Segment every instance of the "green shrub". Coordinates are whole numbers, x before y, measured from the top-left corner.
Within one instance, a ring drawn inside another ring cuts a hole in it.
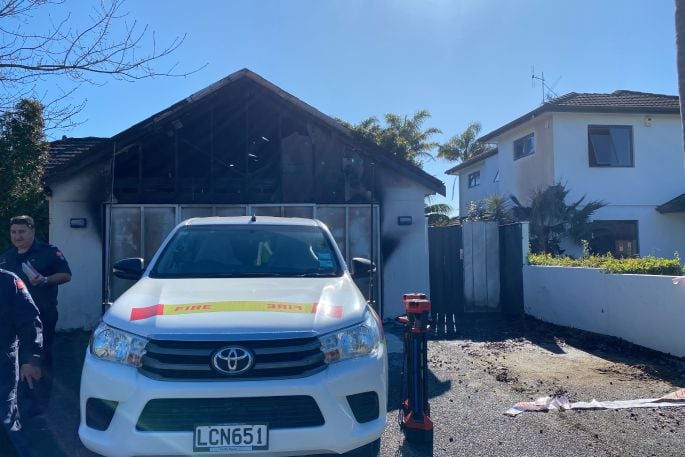
[[[534,254],[532,253],[528,255],[529,264],[534,265],[553,266],[597,268],[607,273],[626,274],[637,274],[660,275],[676,276],[683,275],[683,271],[678,254],[676,253],[673,259],[658,258],[650,256],[637,258],[616,258],[609,254],[602,256],[594,255],[576,259],[568,257],[555,257],[549,254]]]

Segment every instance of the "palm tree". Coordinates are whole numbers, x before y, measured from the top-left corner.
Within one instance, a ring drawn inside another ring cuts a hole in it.
[[[464,132],[451,138],[447,143],[440,145],[438,152],[438,157],[453,161],[462,161],[467,160],[490,149],[490,145],[478,141],[478,136],[482,127],[479,122],[471,122]]]
[[[512,222],[512,217],[507,198],[499,194],[494,194],[479,201],[471,201],[468,206],[467,213],[463,220],[472,221],[495,221],[504,224]]]
[[[564,251],[560,248],[561,239],[567,236],[577,243],[589,238],[591,231],[590,217],[596,211],[606,205],[603,201],[591,201],[582,206],[585,196],[569,205],[565,201],[569,191],[564,184],[558,183],[543,189],[539,189],[532,195],[528,206],[524,206],[514,195],[510,197],[514,204],[512,211],[514,218],[519,221],[529,221],[530,239],[532,252],[545,252],[560,256]]]
[[[429,226],[443,226],[448,224],[451,220],[450,214],[454,210],[450,205],[442,203],[436,204],[428,204],[425,206],[424,213],[427,217]]]
[[[385,126],[382,126],[378,118],[374,116],[369,117],[356,124],[352,124],[337,118],[337,121],[353,131],[355,135],[365,140],[372,142],[385,149],[394,155],[415,165],[421,167],[425,160],[433,160],[432,152],[440,144],[431,140],[433,136],[442,132],[436,128],[423,128],[424,124],[431,116],[428,110],[419,110],[410,117],[389,113],[384,116]],[[446,204],[437,204],[433,205],[428,201],[425,208],[425,213],[428,218],[429,225],[445,225],[450,222],[450,215],[452,208]]]
[[[683,114],[685,111],[685,0],[675,0],[675,27],[676,37],[677,59],[677,67],[680,103],[681,121]],[[683,124],[683,139],[685,144],[685,124]]]
[[[465,131],[458,135],[453,136],[448,142],[439,146],[437,157],[452,161],[464,161],[483,153],[493,148],[492,145],[478,141],[478,136],[482,128],[480,122],[471,122]],[[452,198],[454,198],[455,186],[457,177],[455,175],[452,186]]]
[[[484,199],[483,205],[484,209],[484,216],[486,220],[499,222],[500,224],[504,224],[512,222],[510,206],[505,196],[498,194],[494,194]]]
[[[423,123],[431,117],[428,110],[420,110],[410,117],[389,113],[384,116],[385,126],[382,126],[377,117],[372,116],[354,125],[345,122],[341,122],[355,132],[358,136],[375,143],[398,157],[420,166],[427,160],[433,160],[432,151],[440,145],[436,142],[430,140],[433,136],[442,133],[438,128],[429,128],[423,129]]]

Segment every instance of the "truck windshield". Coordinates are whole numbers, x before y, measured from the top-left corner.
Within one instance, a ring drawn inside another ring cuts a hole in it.
[[[178,230],[159,256],[150,274],[151,277],[160,278],[273,277],[329,277],[342,275],[342,269],[330,240],[319,227],[280,225],[208,225],[204,226],[185,226]]]

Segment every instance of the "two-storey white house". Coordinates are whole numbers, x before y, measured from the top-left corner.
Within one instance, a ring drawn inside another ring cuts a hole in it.
[[[651,255],[671,257],[676,250],[685,255],[685,166],[679,100],[676,96],[619,90],[609,94],[570,93],[548,101],[536,109],[481,137],[479,141],[496,144],[497,148],[453,167],[446,172],[459,177],[459,206],[461,215],[466,215],[469,203],[496,193],[506,196],[514,195],[526,205],[534,191],[561,181],[571,191],[566,200],[573,202],[585,194],[587,200],[603,200],[607,205],[594,214],[593,236],[590,242],[593,250],[621,255]]]

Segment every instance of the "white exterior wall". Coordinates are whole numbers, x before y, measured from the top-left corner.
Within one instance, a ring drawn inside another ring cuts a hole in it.
[[[651,115],[651,126],[645,126],[645,114],[627,114],[547,113],[500,135],[496,140],[498,145],[497,164],[500,171],[499,193],[508,196],[514,194],[525,205],[534,189],[544,188],[556,182],[564,183],[570,191],[567,201],[574,201],[585,195],[587,200],[602,200],[608,205],[596,212],[592,219],[603,220],[638,220],[638,246],[640,255],[671,257],[677,250],[682,256],[685,251],[685,213],[660,214],[654,208],[685,192],[685,163],[683,155],[682,127],[679,115]],[[588,125],[633,125],[634,168],[589,167]],[[513,141],[532,132],[536,134],[536,154],[513,161]],[[568,254],[581,255],[580,247],[564,243]],[[460,173],[460,191],[463,191],[461,176],[467,176],[467,169]],[[464,204],[460,197],[461,208]]]
[[[495,139],[498,149],[498,153],[478,163],[459,171],[459,191],[460,216],[467,215],[469,202],[479,200],[496,193],[508,197],[514,195],[520,200],[522,204],[527,205],[530,196],[537,188],[545,188],[554,183],[554,139],[553,135],[554,127],[551,116],[546,114],[504,133]],[[514,160],[514,141],[525,136],[534,132],[536,147],[535,154]],[[481,170],[481,186],[468,189],[468,174]],[[499,183],[492,182],[499,170]]]
[[[100,209],[100,203],[93,203],[93,189],[102,187],[102,177],[97,170],[89,170],[69,180],[51,185],[52,193],[50,200],[50,241],[61,249],[69,263],[72,274],[72,281],[59,287],[58,303],[59,319],[57,325],[57,330],[82,329],[92,329],[100,319],[102,312],[102,231]],[[71,228],[69,224],[70,218],[87,218],[87,228]]]
[[[383,255],[383,319],[390,318],[405,314],[402,298],[403,293],[430,293],[428,266],[427,222],[424,213],[424,197],[431,192],[415,182],[393,173],[381,173],[378,180],[379,187],[383,193],[381,207],[381,251]],[[398,216],[412,216],[412,225],[404,226],[398,225]]]
[[[673,277],[667,276],[606,274],[595,269],[535,266],[523,266],[525,313],[544,321],[607,335],[615,336],[636,344],[681,357],[685,356],[685,340],[683,336],[682,317],[685,306],[685,284],[673,285]]]
[[[685,213],[663,215],[655,211],[656,207],[685,192],[685,164],[683,160],[682,129],[679,115],[651,115],[651,126],[645,126],[645,114],[596,114],[554,113],[555,181],[566,183],[571,192],[568,197],[569,202],[586,195],[586,200],[604,200],[608,205],[595,213],[593,220],[638,220],[638,250],[641,256],[652,255],[672,257],[674,251],[685,252]],[[588,125],[629,125],[633,127],[633,141],[634,167],[627,168],[611,167],[589,167]]]
[[[682,128],[679,115],[653,115],[651,128],[644,125],[645,115],[554,113],[555,181],[567,182],[571,191],[570,200],[586,194],[590,200],[602,199],[611,205],[626,206],[658,206],[685,192],[685,165],[683,161]],[[634,167],[589,167],[588,125],[628,125],[633,127],[633,139]]]
[[[543,189],[554,183],[555,156],[554,151],[554,135],[556,128],[551,119],[551,115],[545,114],[503,134],[497,138],[500,176],[499,188],[501,193],[507,197],[514,194],[522,204],[527,205],[531,194],[537,189]],[[535,153],[514,161],[514,141],[531,133],[535,134]]]
[[[484,160],[470,166],[459,171],[458,177],[459,185],[459,216],[466,216],[468,213],[469,202],[478,201],[494,194],[499,193],[499,183],[493,182],[499,169],[498,158],[498,153],[493,156],[489,157]],[[472,188],[468,188],[468,175],[480,170],[480,185]]]

